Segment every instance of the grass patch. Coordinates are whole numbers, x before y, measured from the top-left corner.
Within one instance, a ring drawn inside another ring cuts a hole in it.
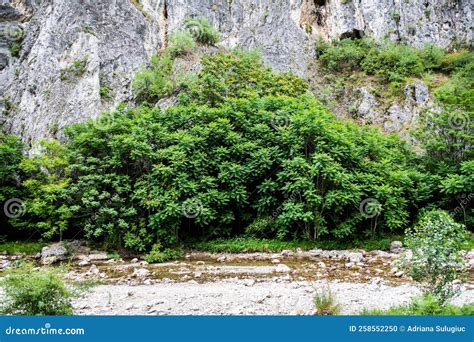
[[[322,315],[326,316],[331,315],[337,315],[340,313],[341,309],[340,305],[337,303],[330,290],[328,290],[321,293],[317,293],[314,298],[314,303],[317,311],[317,315]]]
[[[299,248],[303,250],[310,250],[315,248],[319,248],[328,250],[337,249],[363,249],[367,251],[376,250],[389,250],[391,241],[397,240],[401,240],[401,236],[392,236],[369,240],[339,241],[330,240],[316,241],[307,241],[303,240],[297,241],[286,241],[261,239],[242,237],[230,239],[220,239],[202,242],[197,242],[189,245],[190,248],[198,250],[207,251],[214,253],[223,252],[233,253],[254,252],[279,252],[283,250],[295,250]]]
[[[425,296],[416,298],[408,305],[396,306],[386,310],[365,310],[360,314],[365,315],[374,315],[378,316],[383,315],[445,315],[451,316],[460,315],[474,315],[474,304],[466,304],[460,307],[449,304],[444,305],[440,305],[436,298],[430,295],[425,295]]]
[[[41,249],[46,245],[40,241],[6,241],[4,242],[0,242],[0,253],[5,252],[8,254],[18,254],[25,253],[23,254],[33,255],[41,251]]]
[[[156,243],[153,247],[151,251],[143,259],[149,263],[161,263],[172,260],[178,259],[182,257],[184,253],[181,247],[171,248],[165,248],[163,249],[161,243]]]
[[[67,81],[74,77],[78,78],[83,76],[86,72],[87,71],[88,57],[83,58],[85,59],[80,60],[76,60],[68,67],[60,71],[60,79],[63,81]]]

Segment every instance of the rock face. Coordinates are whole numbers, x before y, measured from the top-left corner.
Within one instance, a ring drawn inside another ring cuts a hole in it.
[[[136,72],[149,61],[150,57],[166,45],[167,34],[181,27],[186,18],[192,16],[205,16],[221,33],[220,47],[229,48],[237,46],[260,49],[266,62],[278,70],[292,70],[302,76],[308,76],[308,70],[315,56],[314,42],[318,36],[328,39],[367,36],[379,39],[388,38],[416,46],[431,43],[446,47],[456,43],[469,43],[472,39],[472,6],[469,0],[436,0],[432,1],[410,0],[243,0],[227,1],[205,0],[12,0],[0,0],[0,112],[0,123],[4,123],[4,130],[19,135],[31,145],[40,138],[61,137],[62,127],[98,116],[100,112],[114,108],[117,103],[131,99],[130,80]],[[412,115],[409,107],[390,110],[390,116],[395,118]],[[19,53],[12,56],[10,49],[12,41],[22,45]],[[358,111],[370,113],[370,97],[366,99]],[[24,34],[18,35],[19,26]]]

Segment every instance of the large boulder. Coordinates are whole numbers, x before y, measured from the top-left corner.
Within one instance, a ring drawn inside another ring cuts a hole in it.
[[[63,242],[59,242],[52,245],[44,247],[41,252],[40,260],[42,264],[46,265],[48,264],[52,264],[57,262],[62,261],[67,259],[69,255],[68,251],[65,246]]]

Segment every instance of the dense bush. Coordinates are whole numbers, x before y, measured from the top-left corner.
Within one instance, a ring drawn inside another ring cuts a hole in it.
[[[453,70],[453,74],[449,80],[433,91],[441,108],[439,111],[431,111],[421,114],[420,123],[414,134],[419,140],[424,152],[422,163],[426,172],[431,175],[434,192],[432,202],[440,207],[451,210],[457,219],[461,221],[468,227],[474,227],[474,208],[470,204],[474,191],[474,167],[473,163],[474,153],[472,148],[474,141],[474,61],[469,62],[467,57],[458,57]]]
[[[67,144],[43,143],[43,153],[21,163],[21,170],[27,177],[23,182],[27,213],[12,222],[18,227],[41,230],[45,237],[51,238],[66,232],[108,242],[138,251],[148,251],[155,245],[149,259],[160,260],[168,258],[164,249],[188,238],[227,238],[244,233],[258,238],[279,239],[346,239],[374,235],[378,232],[399,232],[408,226],[418,210],[432,200],[437,177],[421,171],[420,159],[399,137],[383,134],[375,128],[362,127],[331,114],[307,92],[307,83],[291,73],[277,73],[266,67],[257,53],[221,52],[203,57],[201,71],[188,83],[178,88],[173,78],[173,58],[168,50],[153,60],[151,68],[139,74],[133,85],[137,95],[137,107],[128,109],[123,106],[94,120],[67,128]],[[176,95],[177,104],[163,111],[155,107],[153,103],[172,92]],[[470,182],[469,163],[463,166]],[[442,186],[452,187],[446,179]]]
[[[317,46],[318,57],[320,62],[326,67],[331,70],[354,70],[359,68],[361,63],[365,57],[372,44],[370,40],[363,40],[355,41],[351,39],[344,39],[336,44],[331,45],[321,40],[318,41]]]
[[[467,240],[467,233],[464,226],[455,222],[448,213],[440,210],[434,210],[424,214],[416,225],[407,231],[405,242],[407,246],[412,250],[413,257],[409,264],[409,271],[413,279],[420,282],[428,293],[435,297],[442,305],[456,293],[453,287],[453,281],[457,279],[464,266],[464,263],[460,253]]]
[[[2,204],[8,200],[19,196],[19,187],[20,165],[23,155],[23,145],[16,136],[0,133],[0,204]]]
[[[187,237],[227,237],[244,232],[247,226],[267,221],[273,228],[265,232],[266,237],[318,239],[325,236],[341,239],[364,233],[367,226],[385,231],[396,231],[405,227],[424,194],[415,186],[422,176],[411,163],[415,157],[402,140],[394,136],[387,136],[374,129],[339,120],[308,95],[303,95],[306,89],[304,82],[291,74],[275,74],[252,55],[220,53],[206,59],[195,83],[181,93],[180,104],[163,111],[143,105],[133,109],[121,109],[98,120],[72,126],[68,131],[69,142],[66,147],[67,165],[61,175],[50,168],[64,160],[48,153],[29,161],[31,178],[24,183],[41,192],[28,201],[29,215],[34,215],[47,236],[55,235],[65,227],[84,232],[89,238],[106,240],[139,251],[147,250],[158,241],[165,245],[172,245]],[[366,215],[360,211],[359,205],[365,198],[375,198],[382,210],[376,216]],[[203,95],[220,89],[229,91],[226,97]],[[56,199],[35,205],[35,198],[51,198],[51,190]],[[36,174],[45,165],[51,165],[46,175]],[[54,218],[49,226],[41,219],[42,215]],[[211,87],[213,77],[221,81],[220,86]]]
[[[43,271],[33,270],[31,265],[25,265],[9,272],[5,278],[0,283],[4,290],[5,299],[0,306],[0,311],[2,314],[21,315],[29,315],[33,316],[42,315],[73,315],[72,306],[70,300],[72,296],[71,291],[67,289],[58,273],[54,271]]]
[[[0,132],[0,227],[2,227],[2,233],[6,233],[7,222],[10,217],[19,215],[23,211],[21,199],[22,196],[22,191],[20,186],[21,180],[21,171],[20,166],[23,156],[23,145],[18,138],[12,135],[4,134]]]
[[[182,94],[183,103],[187,104],[190,101],[201,104],[207,104],[211,106],[215,106],[220,104],[230,98],[242,98],[270,96],[278,96],[282,95],[294,97],[300,96],[306,92],[308,87],[306,82],[300,78],[290,73],[277,73],[272,71],[270,67],[265,67],[261,56],[255,51],[248,53],[236,50],[231,53],[218,52],[216,55],[204,55],[201,62],[203,68],[196,82],[190,85],[190,89],[186,94]]]
[[[21,170],[24,176],[23,186],[23,190],[28,199],[24,204],[25,213],[21,216],[11,221],[14,226],[21,229],[28,229],[42,233],[43,237],[50,238],[57,236],[62,237],[62,233],[68,229],[69,221],[73,215],[76,206],[69,206],[69,190],[70,180],[66,175],[68,164],[65,146],[56,141],[45,141],[38,144],[42,152],[29,158],[24,158],[20,165]]]
[[[390,43],[387,43],[379,47],[370,49],[361,63],[362,69],[368,73],[374,75],[379,75],[384,79],[393,82],[402,81],[405,77],[420,76],[425,69],[426,65],[424,65],[423,60],[415,49],[407,46]]]
[[[397,44],[389,41],[376,42],[372,40],[363,38],[365,39],[345,39],[328,44],[321,41],[317,44],[318,59],[322,65],[328,69],[335,71],[353,70],[360,69],[371,75],[378,75],[383,81],[399,82],[409,77],[415,77],[420,76],[425,72],[437,70],[439,71],[450,72],[457,68],[469,63],[473,58],[473,54],[465,50],[455,53],[448,54],[442,49],[432,45],[428,45],[421,49],[418,49],[401,44]]]

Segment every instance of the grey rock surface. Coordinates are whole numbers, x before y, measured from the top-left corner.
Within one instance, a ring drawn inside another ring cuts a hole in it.
[[[66,260],[69,254],[67,250],[62,242],[59,242],[43,248],[41,252],[41,263],[46,265],[47,264],[51,264],[60,261]]]

